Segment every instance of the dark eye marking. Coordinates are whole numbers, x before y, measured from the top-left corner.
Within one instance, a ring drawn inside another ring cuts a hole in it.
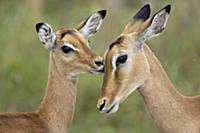
[[[118,65],[125,63],[127,60],[128,56],[126,55],[122,55],[118,57],[116,61],[116,66],[120,66]]]
[[[68,35],[66,34],[71,35],[71,37],[78,41],[82,44],[84,44],[86,43],[82,40],[84,39],[80,39],[82,38],[78,35],[76,30],[73,29],[70,29],[62,31],[60,38],[61,39],[65,37],[65,35]]]
[[[76,51],[68,46],[62,46],[61,49],[65,54],[67,54],[71,52],[72,52]]]
[[[109,49],[112,49],[113,46],[120,43],[120,42],[116,40],[109,45]]]
[[[61,36],[61,40],[66,34],[70,34],[73,35],[76,31],[72,29],[71,30],[67,30],[62,33]]]
[[[122,36],[120,37],[114,41],[109,45],[109,49],[112,49],[113,46],[120,43],[124,40],[124,37]]]

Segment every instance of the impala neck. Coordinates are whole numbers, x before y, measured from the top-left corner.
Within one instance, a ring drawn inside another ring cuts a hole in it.
[[[163,131],[168,131],[168,128],[173,128],[173,126],[179,124],[187,119],[188,120],[190,116],[188,116],[186,108],[187,108],[187,102],[185,99],[185,97],[180,94],[173,85],[170,81],[166,73],[158,60],[147,45],[144,46],[144,51],[150,66],[150,76],[146,82],[145,82],[144,86],[139,89],[140,92],[143,97],[146,104],[157,126]]]
[[[53,55],[51,52],[50,56],[50,60],[49,73],[48,82],[44,98],[38,110],[38,112],[41,116],[47,123],[52,129],[53,131],[61,133],[66,133],[69,126],[70,126],[73,116],[75,107],[76,95],[76,84],[77,80],[76,78],[70,79],[69,78],[58,71]]]

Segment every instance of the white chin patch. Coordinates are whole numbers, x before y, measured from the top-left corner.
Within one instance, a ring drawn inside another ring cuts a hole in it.
[[[119,107],[119,102],[114,102],[113,104],[108,107],[104,108],[100,111],[101,113],[112,114],[118,111]]]
[[[78,77],[78,74],[74,73],[71,73],[67,74],[67,77],[70,79],[74,79]]]
[[[119,107],[119,103],[118,103],[111,109],[113,110],[109,110],[111,111],[107,113],[111,114],[116,113],[118,111]]]

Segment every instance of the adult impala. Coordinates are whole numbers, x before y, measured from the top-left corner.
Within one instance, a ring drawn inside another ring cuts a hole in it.
[[[49,74],[47,86],[45,95],[41,104],[36,112],[2,113],[0,115],[0,133],[66,133],[69,126],[72,120],[74,112],[76,96],[76,89],[77,79],[79,74],[87,72],[95,73],[102,72],[104,68],[103,62],[101,57],[96,55],[90,48],[88,41],[88,37],[94,34],[99,28],[106,14],[106,10],[102,10],[95,13],[79,24],[77,28],[71,29],[64,28],[59,30],[54,33],[50,25],[46,23],[40,23],[36,24],[36,29],[38,33],[39,38],[44,45],[50,52],[50,57]]]
[[[139,10],[126,26],[122,33],[109,47],[105,53],[105,71],[104,80],[102,88],[102,93],[98,101],[97,106],[100,111],[106,113],[113,113],[117,111],[120,103],[132,93],[133,91],[138,90],[143,97],[146,104],[155,123],[162,133],[200,133],[200,97],[187,97],[180,94],[172,84],[162,66],[149,47],[145,44],[145,40],[149,39],[158,35],[165,29],[166,25],[169,15],[171,7],[172,6],[168,5],[159,11],[150,18],[150,6],[146,5]]]

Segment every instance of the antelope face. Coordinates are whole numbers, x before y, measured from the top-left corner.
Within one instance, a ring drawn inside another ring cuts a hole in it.
[[[165,7],[154,15],[153,17],[149,18],[150,14],[150,5],[146,5],[140,9],[133,18],[127,25],[121,35],[111,44],[107,50],[104,55],[105,65],[105,71],[103,84],[102,89],[102,93],[97,103],[97,107],[101,112],[106,113],[113,113],[117,111],[119,107],[120,102],[124,100],[135,90],[141,87],[145,82],[148,78],[150,73],[150,69],[148,61],[143,50],[144,41],[147,39],[157,35],[162,32],[166,25],[167,19],[170,12],[170,5]]]
[[[104,70],[104,66],[102,58],[94,53],[91,49],[89,45],[88,37],[92,36],[99,29],[102,22],[106,15],[106,10],[102,10],[95,13],[82,22],[76,27],[78,28],[70,29],[64,28],[55,32],[54,33],[52,28],[49,24],[45,23],[40,23],[36,24],[36,29],[38,33],[39,38],[46,48],[50,50],[51,52],[51,59],[56,65],[60,73],[71,77],[77,76],[78,74],[88,72],[92,73],[96,73],[103,72]]]
[[[100,111],[108,113],[116,112],[118,110],[119,104],[122,101],[132,92],[141,86],[147,78],[149,73],[149,66],[145,56],[144,52],[136,47],[132,47],[131,45],[127,45],[127,44],[131,44],[133,37],[137,40],[138,35],[123,35],[118,38],[117,37],[117,42],[114,42],[114,44],[111,44],[110,47],[105,54],[105,71],[103,85],[102,91],[102,95],[99,100],[98,103],[97,107],[98,107]],[[123,38],[122,40],[120,39]]]

